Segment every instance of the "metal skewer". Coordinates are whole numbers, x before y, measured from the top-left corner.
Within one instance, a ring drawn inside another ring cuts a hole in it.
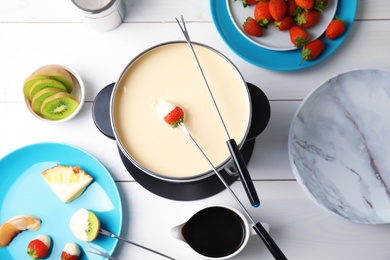
[[[106,230],[100,228],[99,233],[113,238],[115,238],[125,242],[136,246],[154,253],[164,257],[168,259],[170,259],[174,260],[174,258],[172,258],[164,254],[147,247],[141,245],[123,238],[116,235]]]
[[[227,141],[228,148],[238,170],[239,175],[252,206],[256,208],[260,205],[260,201],[247,168],[246,164],[238,147],[234,139],[231,138],[217,105],[213,95],[198,59],[191,42],[190,37],[188,32],[182,15],[181,18],[183,25],[182,27],[179,20],[176,17],[176,20],[181,30],[182,31],[195,59],[199,69],[212,101],[222,125],[226,134],[228,140]]]
[[[287,260],[286,256],[283,253],[263,226],[260,222],[255,223],[255,222],[245,207],[230,187],[222,176],[214,166],[207,156],[192,136],[182,121],[178,125],[183,131],[192,141],[212,168],[215,173],[242,209],[249,219],[253,224],[253,228],[265,244],[268,249],[276,260]]]
[[[88,250],[86,251],[93,254],[99,255],[105,258],[113,260],[117,260],[117,258],[115,258],[106,253],[99,249],[91,245],[90,247],[92,247],[90,248],[96,251]]]

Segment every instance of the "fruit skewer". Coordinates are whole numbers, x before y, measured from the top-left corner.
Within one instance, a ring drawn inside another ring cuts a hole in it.
[[[283,253],[274,241],[267,231],[260,222],[256,223],[240,200],[230,187],[222,176],[214,166],[202,149],[198,144],[186,127],[184,123],[184,113],[183,109],[165,100],[160,100],[156,102],[157,106],[156,106],[158,114],[162,117],[165,122],[174,128],[180,127],[183,132],[190,138],[193,143],[198,149],[203,156],[207,161],[215,173],[232,196],[243,210],[247,216],[253,224],[253,228],[262,240],[276,260],[283,260],[287,259]],[[165,114],[166,110],[168,112]]]
[[[245,162],[235,140],[231,138],[217,105],[202,68],[192,45],[188,31],[187,31],[183,16],[181,18],[183,26],[179,23],[181,22],[176,18],[176,20],[189,46],[197,65],[214,106],[221,123],[223,127],[228,140],[226,141],[229,151],[238,171],[238,175],[239,175],[242,183],[251,205],[255,208],[260,205],[260,201],[248,170]]]

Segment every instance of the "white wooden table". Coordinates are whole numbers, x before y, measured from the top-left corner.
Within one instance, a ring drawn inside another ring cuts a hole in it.
[[[129,61],[142,51],[158,43],[183,39],[174,18],[184,14],[192,40],[212,46],[227,56],[238,68],[246,80],[260,87],[269,98],[272,112],[268,127],[257,139],[255,149],[248,167],[262,202],[261,208],[252,209],[248,203],[241,185],[238,181],[231,188],[238,194],[255,219],[270,224],[270,233],[289,259],[363,260],[368,259],[385,260],[390,259],[390,225],[371,226],[354,224],[323,211],[307,197],[296,181],[289,165],[287,150],[288,129],[293,115],[303,98],[314,88],[327,79],[338,73],[358,68],[373,68],[390,70],[389,32],[390,24],[390,2],[385,0],[359,0],[355,22],[345,42],[331,56],[320,63],[307,69],[289,72],[270,71],[253,65],[240,58],[227,46],[218,33],[212,20],[208,1],[147,0],[141,1],[126,0],[127,14],[124,23],[115,30],[103,33],[92,31],[84,25],[69,0],[0,0],[0,158],[20,147],[38,142],[61,142],[74,145],[90,153],[105,165],[116,181],[122,200],[124,212],[122,236],[178,259],[199,259],[188,246],[170,238],[169,231],[171,227],[184,221],[197,210],[210,204],[218,203],[238,207],[227,191],[203,200],[184,202],[170,200],[157,196],[140,186],[128,173],[120,160],[115,142],[103,136],[95,126],[91,115],[93,99],[103,87],[115,81]],[[86,102],[80,114],[70,122],[50,125],[39,122],[30,115],[23,102],[22,87],[23,80],[40,65],[51,63],[65,64],[74,68],[82,77],[86,86]],[[258,237],[252,237],[244,250],[235,259],[273,259]],[[162,259],[161,257],[127,244],[119,243],[113,256],[123,259]]]

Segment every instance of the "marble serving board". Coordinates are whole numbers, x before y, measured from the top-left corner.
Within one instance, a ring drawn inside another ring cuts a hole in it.
[[[298,109],[290,127],[288,148],[291,167],[298,181],[309,196],[323,208],[353,222],[368,224],[375,224],[390,223],[390,72],[366,69],[351,71],[336,76],[323,83],[307,96]]]

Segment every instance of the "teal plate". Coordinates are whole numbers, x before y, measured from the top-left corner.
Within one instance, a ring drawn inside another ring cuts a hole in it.
[[[78,148],[64,144],[56,143],[40,143],[27,146],[14,151],[4,157],[0,161],[0,220],[1,224],[13,216],[22,215],[32,215],[41,219],[41,228],[37,231],[24,231],[18,234],[7,247],[0,248],[0,259],[28,259],[26,252],[28,243],[39,234],[46,234],[52,238],[52,247],[49,259],[59,259],[66,242],[75,242],[80,246],[82,253],[80,259],[105,259],[100,256],[93,255],[87,252],[92,245],[109,254],[113,253],[117,243],[116,239],[100,235],[90,243],[78,241],[69,228],[69,219],[74,212],[81,208],[85,208],[95,213],[100,220],[102,228],[119,235],[121,230],[122,222],[122,207],[119,193],[113,179],[105,167],[91,155]],[[63,203],[54,193],[41,175],[42,171],[58,164],[79,166],[95,179],[80,197],[69,203]]]
[[[357,0],[345,1],[338,1],[336,16],[344,20],[347,24],[346,32],[341,36],[334,40],[329,40],[323,35],[319,38],[324,41],[325,46],[322,54],[316,59],[312,61],[305,61],[300,66],[301,58],[301,49],[286,51],[276,51],[263,48],[249,40],[239,32],[234,23],[230,18],[227,1],[235,1],[233,0],[210,0],[210,4],[211,14],[215,25],[220,35],[228,46],[239,56],[245,60],[255,65],[266,69],[273,70],[287,71],[303,69],[314,65],[322,61],[334,52],[346,38],[351,29],[356,14],[357,4]]]

